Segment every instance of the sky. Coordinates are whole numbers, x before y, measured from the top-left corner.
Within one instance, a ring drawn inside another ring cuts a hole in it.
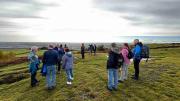
[[[21,42],[57,42],[111,42],[118,41],[117,37],[122,36],[180,36],[180,0],[0,0],[0,41]]]

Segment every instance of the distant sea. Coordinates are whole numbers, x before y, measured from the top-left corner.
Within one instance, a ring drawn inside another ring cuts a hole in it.
[[[138,39],[144,43],[146,44],[157,43],[180,43],[180,36],[120,36],[122,37],[117,37],[117,39],[116,39],[118,43],[122,43],[126,42],[128,43],[132,43],[134,39]],[[71,49],[79,49],[79,48],[81,44],[82,43],[74,43],[66,42],[68,43],[62,42],[64,43],[60,42],[0,42],[0,49],[4,49],[21,48],[29,48],[35,45],[36,46],[41,47],[45,47],[49,44],[67,44],[67,46]],[[102,44],[106,46],[104,47],[108,47],[109,45],[109,43],[103,42],[105,43],[99,42],[88,42],[90,43],[85,43],[86,47],[87,46],[92,43],[96,43],[98,45],[102,45]]]

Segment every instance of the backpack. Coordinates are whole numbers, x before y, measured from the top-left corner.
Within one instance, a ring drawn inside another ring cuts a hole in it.
[[[127,54],[128,59],[132,59],[133,57],[133,52],[130,50],[128,50],[128,56]]]
[[[123,54],[119,54],[118,59],[118,66],[119,68],[123,65],[124,59],[122,55]]]
[[[46,76],[47,72],[47,66],[44,64],[43,63],[41,70],[41,72],[42,76]]]
[[[107,67],[115,67],[120,68],[122,65],[124,61],[122,54],[118,54],[114,53],[111,52],[109,55],[107,62]]]
[[[149,47],[145,45],[144,44],[141,48],[141,58],[149,58]]]

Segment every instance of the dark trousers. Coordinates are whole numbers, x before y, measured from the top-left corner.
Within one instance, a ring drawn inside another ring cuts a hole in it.
[[[94,57],[96,55],[96,51],[94,51]]]
[[[59,60],[58,63],[58,72],[60,72],[61,68],[61,60]]]
[[[36,71],[35,73],[31,73],[31,85],[32,87],[35,86],[38,81],[37,82],[36,75]]]
[[[139,66],[140,60],[138,59],[134,59],[134,64],[135,74],[134,76],[137,80],[139,77]]]
[[[83,60],[85,58],[85,54],[83,53],[81,53],[82,57]]]

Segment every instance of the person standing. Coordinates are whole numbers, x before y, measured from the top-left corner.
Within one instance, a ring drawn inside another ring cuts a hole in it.
[[[55,88],[56,84],[56,65],[58,62],[58,52],[53,49],[54,48],[53,45],[49,45],[48,48],[48,49],[45,53],[44,51],[43,58],[43,63],[46,67],[47,65],[47,67],[46,82],[48,90],[50,90],[54,88]]]
[[[118,80],[118,68],[119,70],[118,62],[120,54],[119,53],[119,49],[115,43],[112,43],[111,46],[111,48],[108,55],[107,65],[108,77],[108,85],[107,89],[110,91],[115,90],[115,91],[117,90]]]
[[[124,61],[122,66],[121,71],[119,82],[124,82],[122,81],[127,80],[128,76],[128,67],[130,64],[130,60],[128,56],[130,51],[130,49],[128,43],[124,43],[120,53],[122,54]]]
[[[29,65],[29,70],[31,74],[31,86],[33,87],[37,85],[38,81],[36,78],[36,76],[39,64],[40,64],[40,62],[36,53],[37,53],[38,49],[38,47],[37,46],[33,46],[31,49],[30,54],[29,52],[28,59],[30,64]]]
[[[134,57],[133,55],[133,59],[134,65],[135,73],[132,78],[132,79],[137,80],[139,79],[139,66],[141,59],[141,46],[139,42],[139,39],[135,39],[134,42],[134,46],[135,46],[133,50],[132,50]]]
[[[93,51],[93,45],[91,43],[89,46],[89,55],[93,56],[92,55]]]
[[[84,43],[82,43],[81,50],[82,59],[86,58],[85,57],[85,48]]]
[[[94,55],[95,57],[96,53],[97,48],[95,43],[94,45],[94,49],[93,47]]]
[[[60,73],[61,67],[62,58],[64,54],[65,54],[64,49],[62,45],[62,43],[58,49],[59,58],[58,65],[58,73]]]
[[[67,48],[66,50],[65,48],[65,54],[62,59],[63,63],[62,61],[62,65],[63,69],[65,69],[67,77],[67,84],[70,85],[72,84],[72,80],[74,79],[73,76],[74,78],[73,73],[73,57],[72,52],[69,52],[71,51]]]

